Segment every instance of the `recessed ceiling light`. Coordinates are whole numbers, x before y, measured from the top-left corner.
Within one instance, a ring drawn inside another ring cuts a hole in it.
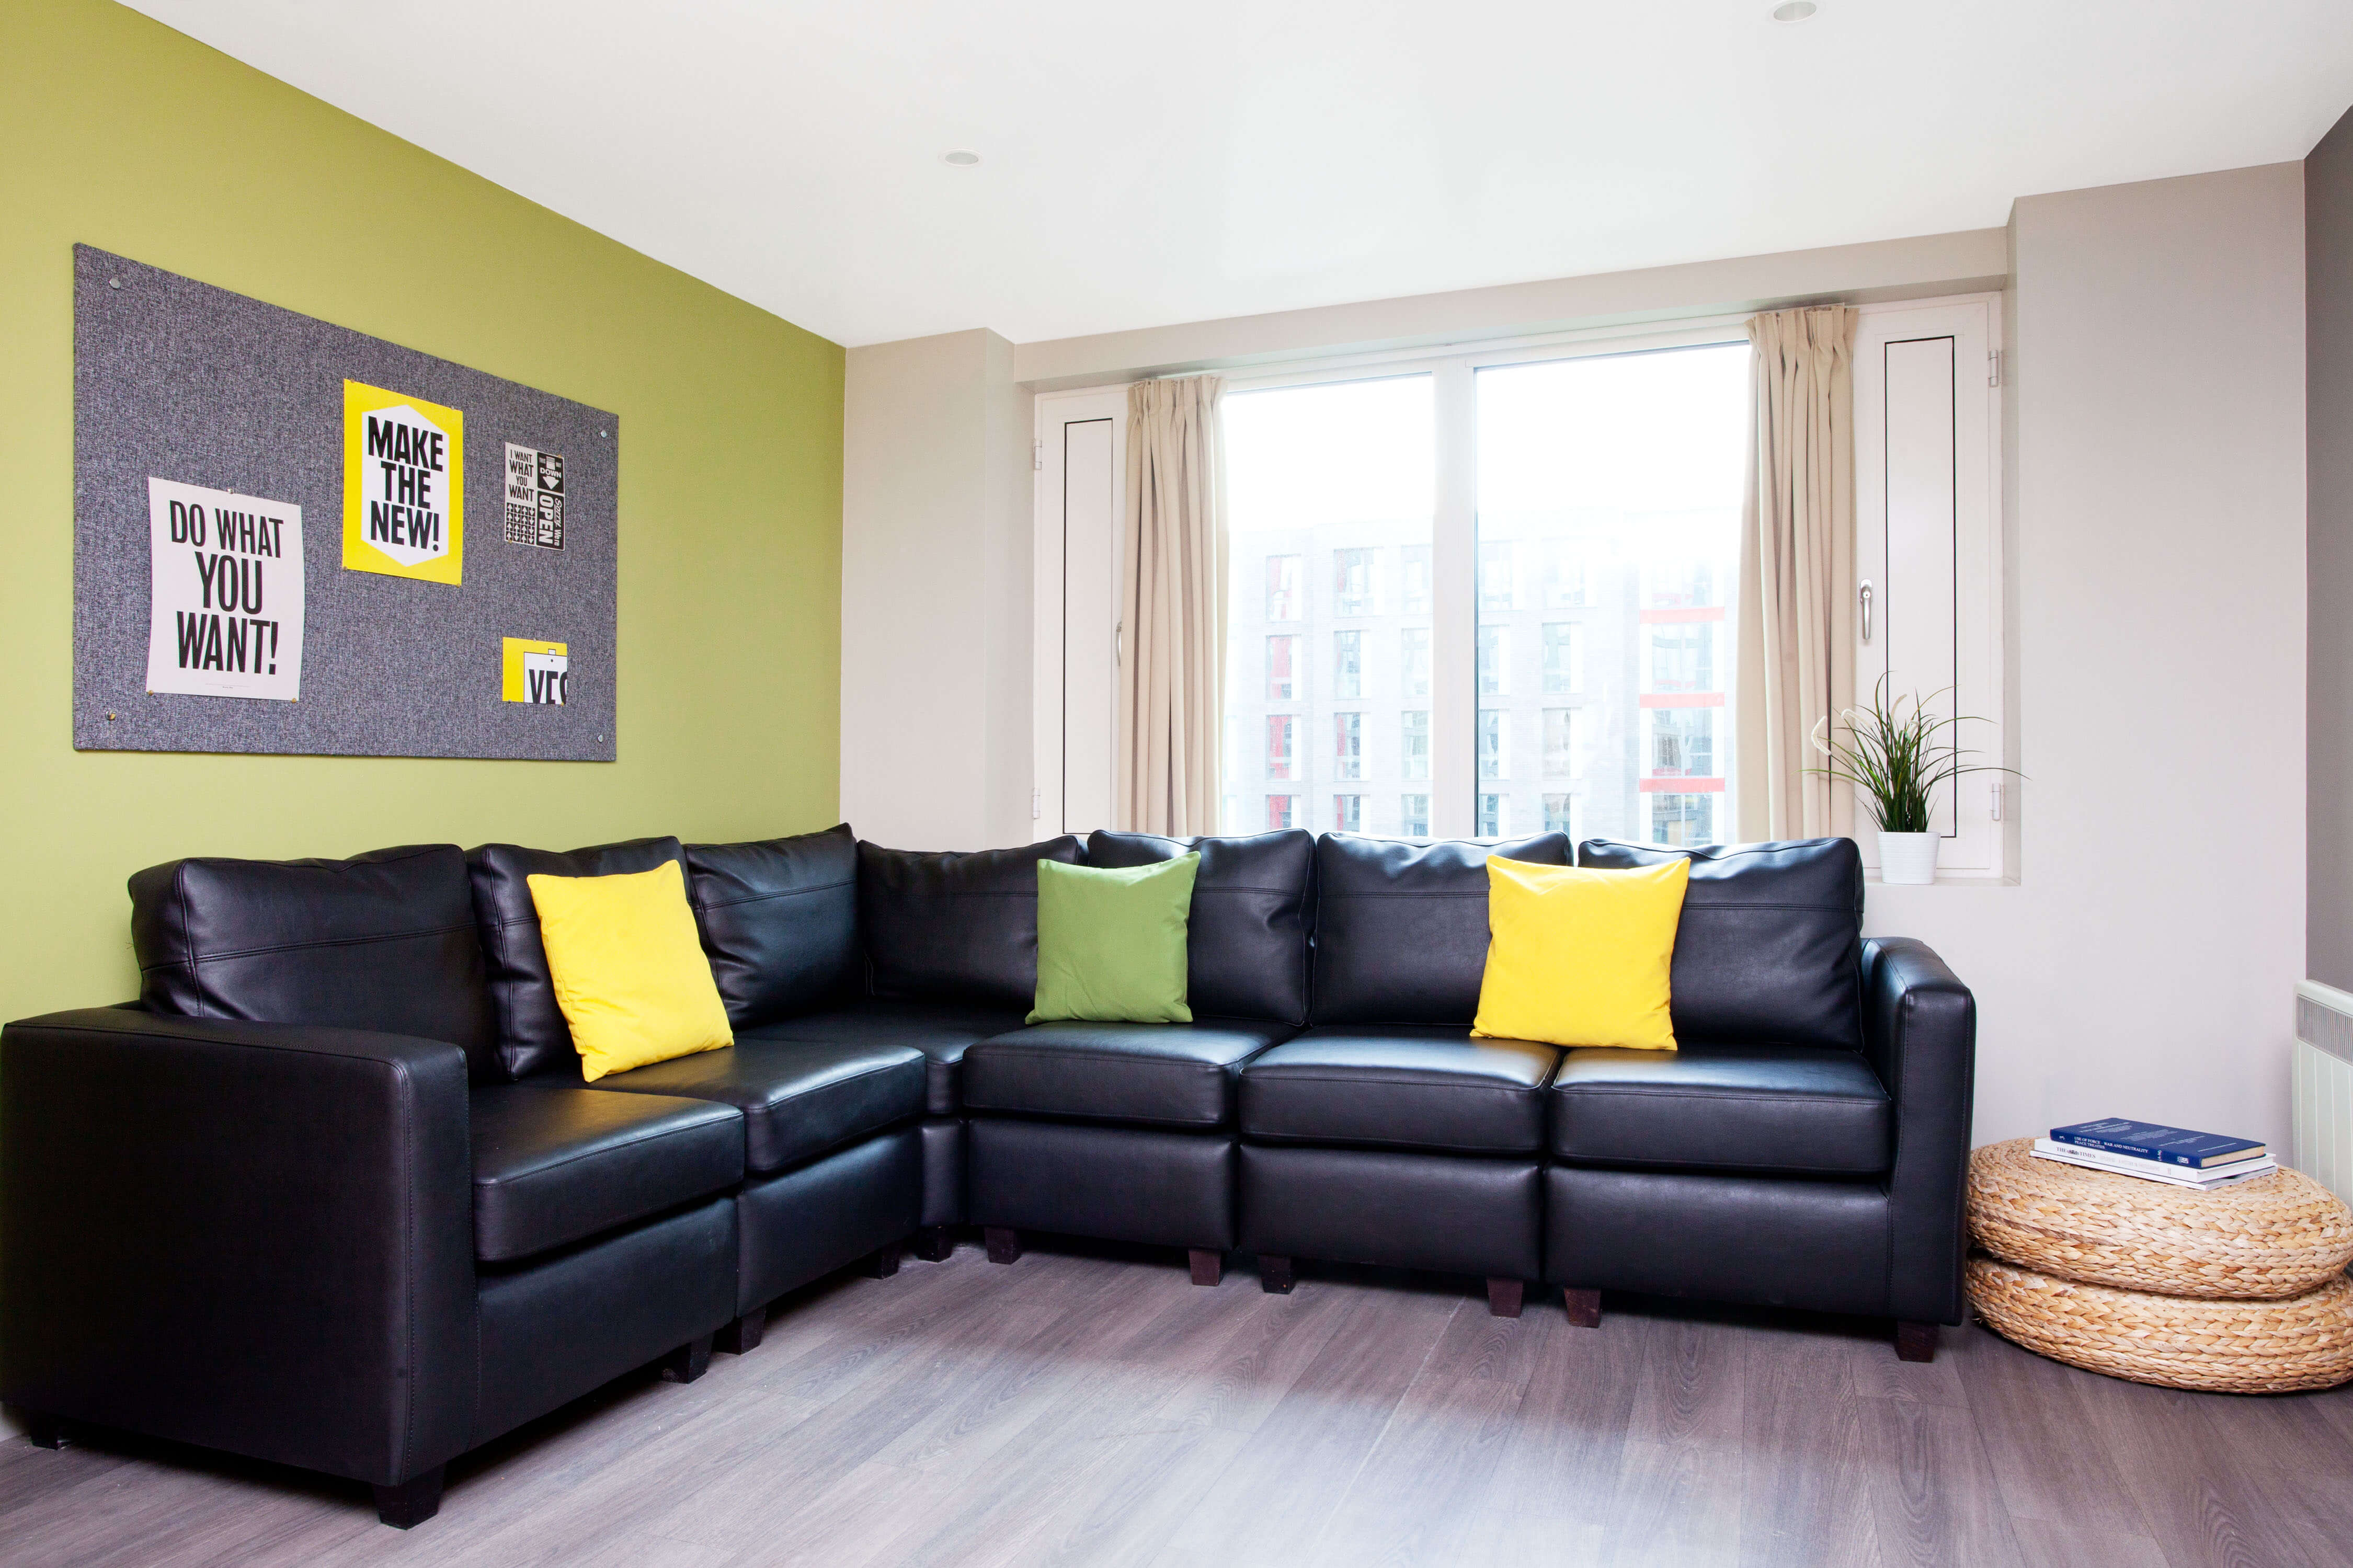
[[[1770,14],[1772,20],[1781,23],[1796,23],[1807,20],[1815,16],[1820,7],[1814,0],[1787,0],[1787,3],[1776,5]]]
[[[955,150],[943,153],[943,161],[951,165],[960,167],[969,167],[978,164],[982,160],[977,153],[965,150]]]

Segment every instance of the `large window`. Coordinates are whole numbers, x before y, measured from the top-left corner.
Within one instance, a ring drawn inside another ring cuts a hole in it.
[[[1736,580],[1749,349],[1742,342],[1646,352],[1545,357],[1525,352],[1440,372],[1284,384],[1234,391],[1224,400],[1232,580],[1228,733],[1264,733],[1265,746],[1227,758],[1227,798],[1296,800],[1329,818],[1301,825],[1388,833],[1506,834],[1574,817],[1580,833],[1683,844],[1727,826],[1717,810],[1730,776],[1730,727],[1716,721],[1732,689],[1729,588]],[[1438,504],[1440,430],[1468,417],[1477,459],[1452,471],[1450,507]],[[1264,679],[1244,679],[1240,655],[1263,647]]]
[[[1431,376],[1414,374],[1229,394],[1223,403],[1228,474],[1229,550],[1228,735],[1263,732],[1264,748],[1227,749],[1223,794],[1229,803],[1266,802],[1262,818],[1237,821],[1229,805],[1226,830],[1244,833],[1279,825],[1383,834],[1428,834],[1427,783],[1431,777],[1431,644],[1435,437]],[[1242,661],[1261,645],[1267,648],[1268,679],[1254,680]],[[1285,642],[1282,682],[1274,679],[1276,642]]]
[[[1223,406],[1229,530],[1221,820],[1231,832],[1261,831],[1270,820],[1385,834],[1461,836],[1572,824],[1576,834],[1683,844],[1736,835],[1738,518],[1747,434],[1748,350],[1736,321],[1546,346],[1435,350],[1393,363],[1232,376]],[[1903,691],[1951,691],[1950,707],[1993,720],[1964,737],[1990,761],[2018,762],[2003,720],[1999,421],[1999,300],[1974,298],[1863,307],[1854,345],[1855,605],[1852,700],[1884,670]],[[1062,721],[1036,724],[1044,820],[1069,816],[1075,795],[1054,781],[1092,767],[1094,796],[1109,801],[1117,633],[1100,584],[1113,584],[1119,465],[1115,438],[1096,458],[1103,485],[1063,483],[1039,487],[1039,714],[1059,699]],[[2016,832],[2000,778],[1972,775],[1932,803],[1946,875],[2006,876]],[[1038,402],[1049,458],[1070,428],[1064,393]],[[1092,393],[1081,412],[1116,433],[1112,399]]]

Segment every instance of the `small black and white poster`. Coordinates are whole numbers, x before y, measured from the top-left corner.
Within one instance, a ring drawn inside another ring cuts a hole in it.
[[[561,455],[507,443],[505,447],[505,483],[504,539],[509,542],[560,550],[564,547],[564,459]]]
[[[152,612],[146,686],[150,692],[293,700],[300,699],[305,603],[301,509],[298,506],[149,477]]]

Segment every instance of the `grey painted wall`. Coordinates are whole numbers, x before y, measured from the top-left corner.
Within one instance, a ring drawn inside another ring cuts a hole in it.
[[[2307,974],[2329,984],[2353,989],[2353,110],[2349,110],[2310,153],[2305,164],[2307,336]]]

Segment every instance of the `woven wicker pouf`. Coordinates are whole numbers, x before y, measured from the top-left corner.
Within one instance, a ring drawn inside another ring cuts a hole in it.
[[[2014,1342],[2072,1365],[2145,1383],[2211,1391],[2279,1392],[2327,1387],[2353,1377],[2353,1283],[2343,1272],[2353,1253],[2353,1211],[2309,1178],[2289,1169],[2209,1194],[2031,1157],[2031,1140],[2018,1139],[1972,1152],[1968,1205],[1972,1237],[1986,1253],[1968,1261],[1969,1297],[1984,1322]]]
[[[1971,1235],[1978,1247],[2000,1258],[2060,1279],[2177,1296],[2246,1299],[2287,1298],[2309,1292],[2353,1262],[2353,1211],[2311,1178],[2289,1169],[2209,1194],[2031,1157],[2031,1140],[2019,1139],[1980,1147],[1970,1155],[1968,1202]]]
[[[2068,1281],[1979,1255],[1968,1262],[1970,1300],[1985,1324],[2021,1345],[2071,1365],[2133,1381],[2186,1389],[2241,1393],[2280,1393],[2332,1387],[2353,1377],[2353,1282],[2341,1274],[2301,1297],[2255,1300],[2168,1296]]]

